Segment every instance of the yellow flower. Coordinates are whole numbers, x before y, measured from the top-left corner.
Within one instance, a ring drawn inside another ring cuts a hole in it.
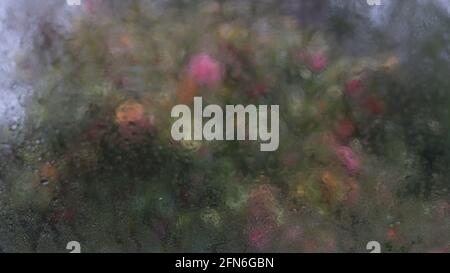
[[[306,192],[304,186],[302,185],[298,185],[298,186],[296,191],[298,196],[301,198],[305,197]]]

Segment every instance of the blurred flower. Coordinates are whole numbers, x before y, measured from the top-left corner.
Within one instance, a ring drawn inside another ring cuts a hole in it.
[[[223,39],[226,40],[232,41],[241,40],[247,37],[248,35],[248,31],[244,28],[235,25],[224,23],[226,24],[221,24],[218,29],[219,36]]]
[[[398,235],[398,232],[396,228],[394,227],[390,227],[392,228],[389,228],[386,234],[388,240],[392,240],[390,241],[397,239]]]
[[[276,224],[277,219],[278,205],[276,198],[277,189],[269,184],[265,184],[252,188],[249,194],[248,204],[250,213],[252,218],[256,221],[270,222],[271,223]]]
[[[261,250],[270,240],[270,236],[279,225],[279,219],[281,212],[276,196],[279,190],[270,184],[262,184],[251,189],[248,198],[249,220],[250,222],[249,243],[251,247]]]
[[[321,178],[321,192],[324,199],[328,204],[333,204],[337,201],[341,201],[343,196],[343,190],[341,181],[333,174],[329,171],[326,171],[322,173]]]
[[[132,122],[136,122],[140,120],[144,119],[144,107],[140,104],[132,100],[128,100],[120,105],[116,110],[116,121],[119,125],[124,124],[126,124]]]
[[[223,69],[221,64],[216,60],[207,54],[203,53],[194,56],[191,60],[189,66],[189,75],[200,85],[204,85],[208,87],[214,87],[219,84],[222,79],[223,73]]]
[[[376,98],[372,96],[370,96],[366,98],[363,104],[363,108],[364,106],[371,114],[378,115],[382,113],[383,111],[383,105],[381,101]]]
[[[116,120],[115,120],[119,127],[119,132],[121,136],[127,140],[134,141],[142,140],[144,134],[150,131],[153,124],[153,120],[145,115],[145,111],[143,105],[132,100],[128,100],[120,105],[116,109]]]
[[[390,56],[389,56],[386,61],[382,65],[385,70],[391,70],[397,66],[398,66],[399,62],[399,59],[394,55]]]
[[[320,72],[325,69],[328,63],[327,57],[323,54],[321,53],[315,53],[311,55],[310,55],[308,59],[308,63],[310,68],[313,72]]]
[[[270,229],[267,229],[263,227],[255,227],[250,230],[249,235],[249,246],[253,248],[259,250],[263,249],[266,246],[270,239],[270,233],[274,230]]]
[[[336,149],[336,152],[338,157],[348,170],[349,172],[353,173],[359,171],[360,167],[360,162],[356,155],[351,148],[350,148],[346,146],[341,146]]]
[[[265,247],[270,240],[270,235],[280,226],[280,219],[282,211],[277,199],[278,189],[268,184],[263,184],[251,189],[248,197],[249,221],[250,226],[249,241],[250,246],[259,250]]]
[[[361,93],[365,90],[365,87],[363,83],[360,79],[353,79],[349,81],[348,81],[345,86],[347,94],[352,95],[357,95]]]
[[[339,137],[343,140],[347,139],[348,138],[354,134],[356,129],[355,126],[352,121],[348,119],[344,119],[339,122],[338,127],[336,132],[338,136]]]
[[[48,185],[50,183],[54,182],[58,179],[59,175],[59,174],[55,166],[51,164],[47,164],[43,166],[42,167],[39,171],[40,184],[44,186]]]
[[[46,163],[40,167],[36,177],[32,181],[32,185],[35,190],[36,197],[31,200],[39,209],[47,210],[49,207],[53,199],[58,193],[60,189],[60,174],[54,163]]]
[[[300,72],[301,77],[304,79],[309,80],[312,76],[312,74],[310,70],[306,69],[302,69]]]
[[[219,227],[221,223],[221,217],[217,210],[208,208],[202,212],[201,217],[202,221],[207,224],[215,227]]]
[[[179,102],[183,104],[189,104],[193,102],[193,98],[197,95],[198,91],[198,86],[195,80],[190,77],[185,77],[181,82],[179,87],[177,91],[177,97]]]
[[[297,59],[304,63],[306,63],[311,71],[316,72],[320,72],[325,69],[328,64],[328,60],[325,54],[321,53],[311,53],[306,50],[300,50],[296,55]]]
[[[328,96],[333,97],[331,98],[337,99],[341,97],[342,95],[342,90],[336,85],[332,85],[334,86],[329,87],[326,92]]]
[[[134,41],[133,40],[132,36],[124,31],[121,32],[123,33],[114,34],[108,39],[107,44],[108,48],[110,52],[113,56],[118,56],[123,54],[130,53],[136,46]]]
[[[254,97],[265,96],[267,94],[268,90],[267,91],[267,86],[263,84],[257,84],[250,90],[249,95],[250,97]]]

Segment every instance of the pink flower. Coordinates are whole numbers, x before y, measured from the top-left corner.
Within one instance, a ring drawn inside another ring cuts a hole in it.
[[[101,7],[103,3],[101,2],[104,0],[88,0],[85,2],[83,2],[83,5],[86,12],[90,14],[94,14],[94,13],[98,12]]]
[[[351,148],[345,146],[341,146],[336,149],[336,151],[337,155],[341,161],[349,171],[353,173],[359,171],[360,167],[360,161],[352,150]]]
[[[325,69],[327,65],[328,61],[325,55],[318,53],[314,54],[312,54],[309,58],[309,65],[311,70],[315,72],[319,72]]]
[[[202,53],[192,57],[189,66],[189,74],[198,84],[203,85],[210,87],[216,86],[222,79],[223,72],[222,65],[218,61],[208,55],[209,54]]]
[[[262,249],[268,244],[270,240],[270,236],[269,236],[272,230],[262,227],[255,227],[250,230],[249,235],[249,243],[251,247],[257,250],[261,250]]]
[[[265,96],[266,95],[268,90],[267,91],[267,86],[263,84],[257,84],[250,90],[249,95],[251,97]]]

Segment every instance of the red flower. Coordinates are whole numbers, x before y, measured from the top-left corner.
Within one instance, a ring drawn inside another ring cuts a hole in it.
[[[372,114],[377,115],[382,114],[383,110],[383,104],[379,100],[372,96],[370,96],[364,101],[363,106]]]
[[[354,134],[356,130],[355,126],[352,121],[348,119],[345,119],[341,121],[340,122],[337,129],[337,135],[342,139],[346,139]]]
[[[320,53],[311,53],[305,50],[300,50],[302,51],[298,52],[296,56],[301,62],[306,63],[313,72],[320,72],[325,69],[328,64],[328,60],[326,56],[324,54]]]
[[[249,93],[249,96],[254,97],[263,96],[267,94],[267,86],[263,84],[258,84],[254,86]]]
[[[346,92],[350,95],[357,95],[361,93],[365,90],[365,86],[361,80],[359,79],[352,79],[346,83]]]
[[[267,243],[269,239],[268,236],[270,232],[270,230],[259,227],[255,228],[252,228],[252,229],[249,234],[249,243],[252,248],[260,249],[264,247]]]
[[[389,240],[393,240],[397,238],[397,230],[394,228],[389,228],[387,232],[387,237]]]

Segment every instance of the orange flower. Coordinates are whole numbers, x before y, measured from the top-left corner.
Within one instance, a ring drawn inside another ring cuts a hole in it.
[[[121,34],[119,41],[120,39],[120,43],[123,47],[127,48],[131,48],[133,45],[132,39],[131,39],[130,35],[124,35],[126,34],[122,35]]]
[[[58,176],[59,176],[56,167],[50,164],[46,164],[41,168],[39,173],[41,181],[41,183],[44,183],[53,181],[57,180]]]
[[[329,204],[331,204],[337,201],[341,201],[343,196],[342,188],[342,184],[336,177],[336,176],[329,171],[324,171],[326,172],[322,173],[321,180],[322,184],[321,185],[321,189],[322,195],[325,201]]]
[[[193,102],[193,97],[197,94],[198,90],[198,86],[193,78],[189,77],[185,77],[182,82],[177,92],[178,101],[183,104],[189,104]]]
[[[136,122],[143,119],[144,117],[144,107],[140,104],[132,100],[129,100],[119,106],[116,110],[116,122],[120,125],[128,124],[134,122]]]
[[[119,132],[122,137],[128,142],[129,141],[138,142],[144,139],[146,133],[150,132],[154,123],[152,119],[146,116],[145,110],[143,105],[133,100],[128,100],[119,106],[116,110],[116,118],[115,120],[119,127]]]
[[[40,168],[38,172],[38,176],[33,180],[33,187],[38,188],[44,186],[45,190],[45,191],[52,192],[55,188],[57,184],[55,183],[58,181],[59,175],[57,168],[54,165],[47,163]]]

